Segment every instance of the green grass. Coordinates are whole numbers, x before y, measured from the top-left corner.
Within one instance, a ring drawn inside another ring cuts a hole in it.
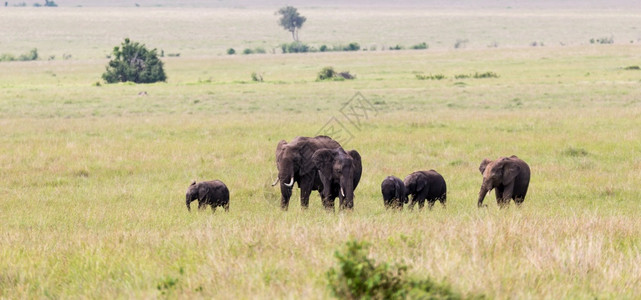
[[[147,85],[120,84],[95,86],[108,60],[95,54],[109,51],[123,38],[90,47],[78,41],[70,42],[74,60],[0,62],[0,298],[299,298],[330,298],[325,274],[336,262],[332,254],[349,240],[369,241],[369,256],[377,261],[409,265],[409,276],[447,282],[463,294],[483,294],[491,298],[634,298],[641,293],[641,229],[638,180],[641,169],[639,127],[641,90],[639,74],[622,68],[640,63],[641,56],[636,45],[498,48],[439,49],[431,39],[419,38],[431,45],[428,51],[387,51],[285,55],[223,55],[224,49],[241,46],[221,42],[216,36],[235,33],[224,30],[190,45],[189,50],[164,48],[166,52],[182,52],[181,57],[164,58],[169,82]],[[279,189],[269,186],[276,177],[274,153],[278,140],[315,135],[332,116],[344,122],[354,137],[345,147],[361,152],[364,170],[352,213],[325,214],[315,192],[308,211],[300,211],[297,188],[288,212],[279,211]],[[515,154],[530,163],[533,178],[523,208],[497,209],[492,197],[485,198],[490,208],[477,210],[476,199],[482,178],[477,167],[483,159]],[[405,176],[413,171],[432,168],[442,173],[448,184],[448,210],[389,212],[383,206],[379,183],[388,175]],[[231,190],[230,213],[187,212],[184,202],[185,191],[192,180],[222,179]],[[358,91],[377,109],[357,128],[345,121],[339,110]],[[327,65],[356,74],[357,80],[316,82],[317,71]],[[60,45],[45,42],[5,52],[19,53],[36,46],[45,58]],[[152,47],[160,40],[178,48],[181,42],[169,39],[173,29],[144,41]],[[492,79],[454,78],[455,74],[471,74],[492,72],[501,76]],[[426,71],[447,76],[442,80],[416,80],[415,74]],[[189,12],[199,15],[209,10],[179,10],[178,20]],[[251,82],[251,72],[263,74],[265,82]],[[367,18],[354,9],[340,13]],[[242,39],[260,41],[259,31]],[[25,10],[51,19],[58,15]],[[403,14],[392,15],[392,23],[401,21]],[[68,34],[84,36],[83,27]],[[312,23],[301,35],[314,33]],[[19,21],[8,32],[19,32]],[[16,18],[16,9],[3,14]],[[23,44],[18,37],[2,37]],[[201,49],[211,39],[218,41]],[[248,15],[263,13],[249,9]],[[64,30],[69,23],[55,25]]]

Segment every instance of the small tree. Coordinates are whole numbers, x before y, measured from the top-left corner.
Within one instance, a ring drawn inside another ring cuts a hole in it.
[[[297,9],[291,6],[287,6],[282,8],[275,13],[281,15],[281,18],[279,20],[279,24],[286,30],[290,31],[295,42],[299,42],[298,33],[303,24],[306,20],[306,17],[302,16],[298,13]]]
[[[125,82],[129,81],[137,83],[150,83],[167,80],[163,68],[163,63],[157,57],[156,49],[148,50],[145,45],[137,42],[133,42],[127,37],[120,47],[116,46],[113,51],[113,59],[109,62],[105,72],[101,77],[108,83]]]

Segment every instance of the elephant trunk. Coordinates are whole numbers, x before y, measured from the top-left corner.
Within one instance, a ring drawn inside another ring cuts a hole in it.
[[[344,199],[344,206],[340,208],[352,209],[353,207],[354,191],[354,187],[353,180],[350,178],[343,177],[341,180],[340,185],[340,189],[341,195]]]
[[[189,212],[190,212],[190,204],[192,201],[190,196],[189,193],[186,197],[186,205]]]
[[[478,198],[478,202],[477,204],[479,208],[482,207],[482,204],[487,193],[492,190],[492,187],[488,187],[485,183],[483,183],[479,192]]]

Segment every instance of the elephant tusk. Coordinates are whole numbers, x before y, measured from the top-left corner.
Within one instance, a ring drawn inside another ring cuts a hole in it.
[[[343,189],[341,186],[340,190],[343,197],[345,197],[345,194]]]
[[[293,176],[288,184],[285,184],[285,186],[290,187],[292,187],[294,182],[294,179]]]
[[[279,178],[277,178],[276,181],[273,182],[271,186],[273,187],[274,186],[279,182]]]

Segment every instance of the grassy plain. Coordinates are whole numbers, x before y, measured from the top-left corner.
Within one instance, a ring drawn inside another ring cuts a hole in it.
[[[633,44],[530,47],[447,49],[282,55],[225,56],[217,54],[228,46],[218,38],[198,38],[180,58],[165,58],[169,82],[147,85],[120,84],[95,86],[107,61],[101,56],[121,40],[121,35],[93,49],[73,38],[68,51],[75,54],[72,60],[0,63],[0,298],[9,298],[277,298],[330,298],[324,273],[336,263],[332,254],[351,238],[371,242],[371,255],[378,260],[408,264],[411,274],[445,280],[464,293],[481,293],[493,298],[634,298],[641,294],[641,216],[640,209],[641,143],[641,72],[623,68],[641,64],[640,48]],[[365,172],[357,190],[354,212],[325,214],[315,193],[309,211],[300,211],[296,189],[288,213],[278,210],[279,191],[269,185],[275,177],[274,151],[278,140],[315,135],[332,116],[343,121],[354,137],[344,148],[360,150]],[[499,210],[489,196],[489,209],[477,210],[475,201],[481,180],[477,166],[483,158],[516,154],[530,164],[533,173],[529,194],[522,209]],[[417,169],[436,169],[448,180],[448,210],[388,212],[383,209],[379,182],[390,173],[402,177]],[[231,189],[231,212],[186,213],[184,194],[191,179],[222,179]],[[357,128],[345,121],[339,111],[357,91],[362,93],[376,109]],[[315,82],[316,73],[325,65],[357,74],[355,81]],[[153,40],[184,48],[183,40],[171,40],[182,21],[173,21],[160,36],[145,28]],[[498,73],[499,79],[454,79],[454,75],[488,71]],[[53,22],[49,31],[84,36],[79,27]],[[418,73],[447,75],[445,80],[416,80]],[[250,82],[250,72],[264,73],[265,83]],[[261,41],[261,34],[248,34],[245,40]],[[536,24],[540,14],[532,13],[529,24]],[[86,17],[104,15],[90,9]],[[347,11],[355,16],[367,16],[366,12]],[[33,44],[44,50],[52,43]],[[401,23],[404,13],[390,19]],[[29,28],[24,39],[36,34]],[[146,41],[143,34],[130,37]],[[465,19],[474,25],[475,15]],[[595,20],[594,29],[605,24]]]

